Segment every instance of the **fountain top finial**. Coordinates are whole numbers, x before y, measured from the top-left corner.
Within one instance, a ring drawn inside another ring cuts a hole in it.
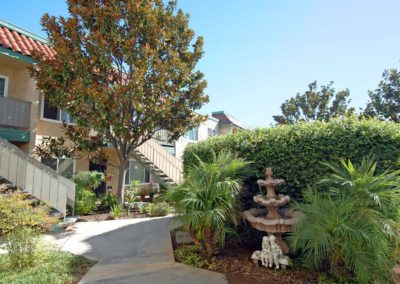
[[[269,181],[270,180],[274,178],[271,177],[273,176],[273,172],[271,167],[267,167],[265,170],[265,175]]]

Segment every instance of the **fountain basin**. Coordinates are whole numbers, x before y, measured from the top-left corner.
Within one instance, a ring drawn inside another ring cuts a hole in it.
[[[270,206],[281,207],[285,205],[290,201],[290,197],[286,195],[285,196],[281,194],[278,195],[274,198],[270,198],[260,194],[253,197],[254,202],[262,206],[266,206],[264,207]]]
[[[292,232],[294,224],[300,216],[300,212],[294,212],[290,210],[280,210],[281,218],[271,219],[266,219],[265,216],[267,212],[267,208],[253,208],[243,212],[243,218],[247,220],[251,225],[255,229],[269,233],[277,233],[279,234],[287,232]]]
[[[276,187],[285,183],[286,182],[282,179],[271,179],[263,180],[259,179],[261,180],[257,180],[257,184],[262,187]]]

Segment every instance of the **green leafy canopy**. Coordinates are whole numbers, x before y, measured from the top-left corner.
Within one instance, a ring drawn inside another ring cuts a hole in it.
[[[330,118],[342,116],[354,112],[354,110],[348,106],[350,102],[349,95],[350,97],[350,92],[348,89],[336,92],[331,81],[327,86],[321,86],[320,90],[317,90],[318,86],[316,81],[308,85],[309,89],[303,94],[298,93],[296,96],[285,101],[281,106],[282,115],[277,115],[273,116],[274,120],[279,124],[292,124],[298,121],[313,121],[317,120],[328,121]]]
[[[44,14],[41,23],[57,56],[49,58],[39,52],[35,55],[41,58],[40,62],[30,68],[39,88],[51,104],[67,111],[75,119],[76,127],[70,127],[67,132],[69,139],[73,142],[84,145],[78,149],[84,151],[93,139],[100,141],[101,146],[109,142],[117,152],[120,163],[120,195],[123,195],[122,188],[123,176],[126,171],[128,159],[133,150],[152,137],[157,130],[163,129],[167,130],[171,139],[175,139],[201,122],[205,118],[195,112],[209,99],[204,93],[206,85],[203,74],[195,68],[203,53],[203,37],[195,38],[194,33],[188,26],[189,16],[177,7],[176,1],[169,1],[167,5],[161,0],[67,0],[69,17],[55,17]]]

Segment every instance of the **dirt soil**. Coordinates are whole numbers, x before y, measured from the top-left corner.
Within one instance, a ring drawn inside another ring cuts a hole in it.
[[[249,283],[253,284],[276,283],[302,284],[305,283],[317,283],[319,274],[308,270],[298,270],[293,268],[289,268],[286,270],[279,270],[271,269],[260,266],[256,266],[250,258],[253,252],[253,249],[251,249],[240,247],[230,248],[224,250],[217,258],[218,267],[217,271],[226,274],[228,282],[231,284],[245,284]]]

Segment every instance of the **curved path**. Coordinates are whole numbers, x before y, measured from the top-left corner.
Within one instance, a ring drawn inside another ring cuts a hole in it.
[[[171,217],[162,218],[151,218],[78,223],[74,225],[72,230],[55,235],[49,236],[63,250],[99,261],[83,278],[80,283],[101,284],[105,283],[148,284],[173,284],[178,283],[209,284],[227,284],[224,274],[193,268],[174,262],[173,251],[170,236]]]

